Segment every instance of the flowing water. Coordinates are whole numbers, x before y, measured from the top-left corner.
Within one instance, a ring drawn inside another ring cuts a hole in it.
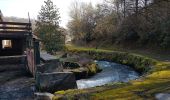
[[[104,85],[112,82],[128,82],[130,80],[134,80],[138,78],[139,76],[139,74],[138,73],[128,66],[115,63],[111,62],[103,61],[95,61],[95,63],[97,63],[102,70],[102,72],[98,73],[92,77],[87,79],[85,79],[77,80],[77,83],[78,89],[82,89],[87,88],[98,86]]]

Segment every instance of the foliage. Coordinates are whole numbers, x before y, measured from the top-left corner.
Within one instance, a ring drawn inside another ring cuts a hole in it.
[[[71,21],[68,23],[68,27],[70,31],[70,33],[74,36],[74,40],[79,40],[81,39],[88,43],[90,41],[93,39],[92,35],[94,32],[93,33],[93,29],[95,26],[95,20],[94,22],[95,15],[95,11],[91,3],[89,4],[82,3],[80,4],[77,2],[76,1],[73,5],[73,6],[70,12]]]
[[[36,30],[35,30],[37,34],[41,39],[44,46],[44,49],[48,52],[52,53],[58,50],[61,50],[63,48],[64,42],[64,37],[61,32],[59,26],[60,17],[59,12],[57,7],[56,9],[56,7],[51,0],[44,1],[45,5],[42,6],[38,16],[38,19],[36,23]]]
[[[98,43],[104,41],[109,41],[110,45],[120,45],[124,47],[138,47],[154,49],[166,49],[164,50],[170,49],[169,45],[170,43],[169,28],[170,24],[169,21],[170,15],[169,17],[170,2],[166,1],[154,0],[155,1],[149,0],[105,0],[104,2],[95,6],[94,7],[89,4],[84,5],[77,2],[76,5],[77,5],[76,9],[72,10],[71,16],[72,20],[71,19],[68,25],[71,33],[74,38],[74,42],[80,44],[81,42],[79,41],[85,42],[87,46],[88,45],[92,43],[97,47],[101,44]],[[73,14],[77,16],[78,17],[73,17]]]

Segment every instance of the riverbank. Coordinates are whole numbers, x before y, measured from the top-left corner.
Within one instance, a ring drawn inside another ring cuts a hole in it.
[[[110,60],[127,65],[131,65],[133,67],[137,70],[144,74],[143,77],[142,77],[137,80],[131,81],[127,83],[115,83],[107,85],[101,87],[97,87],[88,89],[79,90],[75,90],[59,91],[55,93],[55,97],[53,99],[55,100],[63,98],[68,99],[96,99],[107,99],[105,100],[112,99],[135,100],[154,99],[155,99],[155,95],[158,93],[170,93],[170,62],[168,62],[160,61],[156,59],[152,59],[148,57],[132,53],[123,52],[108,50],[97,50],[93,48],[84,48],[70,47],[69,46],[68,51],[72,53],[85,53],[90,54],[92,58]]]
[[[101,45],[103,46],[98,47],[98,49],[94,48],[96,46],[87,46],[89,47],[85,46],[78,46],[69,44],[65,46],[67,47],[66,48],[74,49],[78,48],[76,49],[83,50],[97,50],[112,51],[118,51],[132,53],[140,55],[146,56],[150,58],[156,59],[157,60],[166,62],[170,61],[170,56],[169,54],[170,52],[161,50],[157,50],[156,48],[156,50],[143,48],[144,49],[140,48],[129,48],[118,46],[107,44],[109,45],[105,44]]]
[[[143,74],[149,71],[151,71],[152,66],[158,62],[158,60],[150,58],[150,57],[145,56],[135,53],[126,52],[113,50],[98,49],[92,48],[77,47],[73,46],[67,46],[67,53],[80,55],[83,54],[87,56],[87,55],[90,56],[91,59],[100,60],[110,61],[113,62],[121,64],[130,66],[140,73]]]

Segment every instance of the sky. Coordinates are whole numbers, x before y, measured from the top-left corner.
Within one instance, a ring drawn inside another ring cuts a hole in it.
[[[32,19],[36,19],[39,11],[40,11],[41,7],[41,5],[44,5],[44,0],[0,0],[0,8],[4,16],[13,16],[23,18],[28,18],[28,11],[30,15],[31,20]],[[69,20],[69,11],[71,4],[76,0],[52,0],[59,10],[61,18],[61,23],[59,24],[63,27],[66,27],[66,25]],[[79,0],[77,1],[84,2],[92,2],[93,6],[94,5],[98,3],[100,3],[103,1],[101,0]]]

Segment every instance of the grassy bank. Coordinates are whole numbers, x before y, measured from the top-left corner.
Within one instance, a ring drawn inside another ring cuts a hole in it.
[[[98,44],[103,44],[98,47],[99,50],[110,51],[118,51],[132,53],[138,54],[149,57],[150,58],[156,59],[162,61],[170,61],[170,57],[169,53],[170,53],[169,51],[161,50],[162,49],[157,50],[159,49],[149,48],[151,49],[145,48],[136,48],[138,47],[129,48],[129,46],[114,45],[106,42],[107,43],[102,43],[98,42]],[[94,43],[93,45],[80,47],[80,46],[67,45],[68,48],[77,48],[82,50],[84,49],[88,50],[89,49],[96,50]]]
[[[130,81],[129,83],[115,83],[107,85],[101,87],[97,87],[89,89],[79,90],[75,90],[59,91],[55,93],[55,97],[53,98],[54,100],[61,99],[83,99],[100,100],[98,99],[112,100],[116,99],[123,100],[144,100],[148,99],[150,100],[154,99],[155,94],[165,92],[169,93],[170,91],[170,62],[164,62],[160,61],[136,54],[132,53],[123,52],[107,50],[98,50],[91,48],[79,48],[71,47],[71,45],[68,49],[69,52],[78,54],[81,53],[85,53],[90,55],[93,59],[102,60],[107,60],[117,62],[123,64],[129,65],[133,67],[138,71],[146,75],[137,80]]]

